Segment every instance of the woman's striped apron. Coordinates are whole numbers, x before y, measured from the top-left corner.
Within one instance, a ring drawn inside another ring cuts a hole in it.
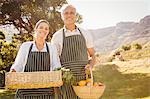
[[[44,71],[50,71],[50,58],[49,49],[47,44],[46,42],[46,46],[47,52],[33,52],[31,51],[33,44],[31,44],[29,51],[28,57],[24,72],[29,72]],[[40,88],[38,89],[18,89],[16,93],[16,99],[54,99],[54,93],[53,88]]]
[[[63,67],[64,67],[71,70],[71,71],[74,75],[76,79],[77,82],[81,80],[85,79],[86,75],[85,77],[85,69],[84,69],[86,64],[88,63],[88,57],[86,44],[85,37],[84,39],[83,35],[79,29],[78,27],[78,31],[80,32],[80,35],[74,35],[66,37],[65,38],[65,33],[63,28],[63,47],[62,52],[60,58],[62,66]],[[71,85],[65,84],[61,87],[62,94],[61,97],[61,99],[79,99],[76,95]]]

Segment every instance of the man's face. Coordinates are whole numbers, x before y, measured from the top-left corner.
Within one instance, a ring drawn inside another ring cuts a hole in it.
[[[75,9],[71,7],[67,7],[62,14],[63,14],[63,18],[64,24],[70,25],[68,24],[74,24],[76,21],[76,10]]]

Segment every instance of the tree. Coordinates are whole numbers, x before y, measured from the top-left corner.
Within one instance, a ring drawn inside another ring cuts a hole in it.
[[[45,19],[49,21],[50,25],[50,34],[51,34],[55,32],[62,27],[63,27],[63,22],[61,18],[61,15],[59,11],[63,5],[67,3],[67,1],[65,0],[4,0],[0,1],[0,24],[12,24],[22,33],[26,31],[28,33],[32,33],[34,25],[39,19]],[[81,17],[78,13],[78,18],[77,22],[80,23],[82,22],[82,15]]]
[[[67,3],[66,0],[3,0],[2,2],[1,0],[0,13],[1,18],[0,20],[0,24],[13,24],[21,33],[23,29],[27,32],[30,33],[32,33],[34,25],[39,19],[45,19],[49,21],[50,23],[50,32],[52,33],[56,31],[59,28],[63,26],[63,23],[60,16],[60,12],[57,11],[63,6],[63,4]]]
[[[2,30],[1,32],[0,30],[0,39],[3,40],[5,39],[5,35]]]

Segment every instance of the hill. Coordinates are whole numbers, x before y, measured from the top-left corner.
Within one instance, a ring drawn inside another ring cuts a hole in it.
[[[148,45],[150,44],[150,15],[148,15],[141,19],[138,23],[134,22],[121,22],[116,24],[116,26],[110,27],[100,29],[92,30],[88,30],[91,32],[94,39],[94,46],[97,52],[106,52],[111,51],[125,44],[135,43],[133,42],[139,43],[143,45],[145,44]]]

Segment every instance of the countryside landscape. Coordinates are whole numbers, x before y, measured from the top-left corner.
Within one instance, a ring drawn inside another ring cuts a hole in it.
[[[139,22],[120,22],[113,26],[104,28],[94,29],[90,29],[88,30],[91,34],[94,40],[94,46],[96,53],[95,52],[96,58],[96,63],[93,69],[94,78],[94,82],[100,82],[105,84],[106,86],[104,93],[100,99],[150,99],[150,14],[141,18]],[[39,17],[32,18],[26,23],[21,20],[19,24],[14,24],[12,20],[17,20],[18,17],[14,17],[19,13],[14,13],[14,15],[10,17],[5,21],[1,15],[0,18],[0,99],[14,99],[15,91],[11,90],[5,90],[5,73],[8,72],[15,59],[17,53],[20,46],[23,42],[33,40],[32,35],[28,32],[31,32],[31,27],[30,21],[33,25],[39,18],[48,18],[48,21],[55,24],[51,24],[51,34],[52,34],[57,30],[63,26],[62,21],[60,18],[60,13],[56,12],[54,13],[55,9],[51,9],[52,14],[47,17],[43,12],[43,10],[39,9],[39,12],[33,13]],[[14,33],[6,33],[3,27],[9,24],[12,24],[19,30],[20,34]],[[27,12],[32,13],[31,9],[37,9],[36,6],[29,7],[31,2],[23,2],[23,8],[24,6],[23,13],[28,16]],[[66,2],[57,2],[60,6]],[[78,23],[80,23],[81,17],[79,17]],[[7,39],[11,34],[11,39]],[[59,5],[57,5],[50,5],[55,7]],[[40,17],[39,13],[43,13]],[[38,6],[41,6],[39,1]],[[17,12],[16,9],[11,9],[13,10]],[[50,37],[51,35],[49,35],[49,39]],[[64,1],[66,0],[61,0]]]
[[[134,32],[135,31],[136,31],[137,27],[135,27],[134,26],[135,30],[131,27],[126,25],[126,24],[129,24],[129,22],[119,23],[122,24],[122,29],[121,28],[119,34],[115,33],[113,32],[115,31],[111,31],[112,33],[106,35],[106,34],[108,30],[106,28],[104,29],[100,29],[100,32],[94,32],[94,30],[91,31],[95,34],[93,34],[93,37],[95,37],[95,48],[97,52],[96,55],[96,64],[93,71],[94,73],[94,77],[95,81],[102,82],[106,85],[106,89],[103,96],[102,95],[102,99],[150,99],[150,41],[149,43],[150,37],[149,39],[150,31],[150,16],[147,16],[141,20],[143,23],[135,23],[138,27],[142,26],[142,31],[141,28],[139,34]],[[10,97],[13,99],[13,97],[15,93],[12,91],[8,92],[3,89],[1,89],[1,93],[0,95],[1,99],[10,99]],[[119,50],[124,60],[123,61],[119,60],[114,60],[116,59],[112,56]],[[120,38],[122,38],[121,42],[118,42]],[[109,41],[109,39],[111,43],[113,43],[112,45],[108,43]],[[123,32],[121,33],[121,29],[125,31]],[[114,38],[110,37],[114,35]],[[102,43],[100,42],[105,42],[106,44]],[[113,44],[116,44],[116,45],[113,46]],[[124,23],[125,25],[124,27],[123,25]],[[132,25],[133,23],[130,22]],[[128,30],[131,29],[132,31]],[[106,29],[106,32],[104,31]],[[128,27],[129,29],[126,28]],[[100,46],[97,45],[99,44]]]

